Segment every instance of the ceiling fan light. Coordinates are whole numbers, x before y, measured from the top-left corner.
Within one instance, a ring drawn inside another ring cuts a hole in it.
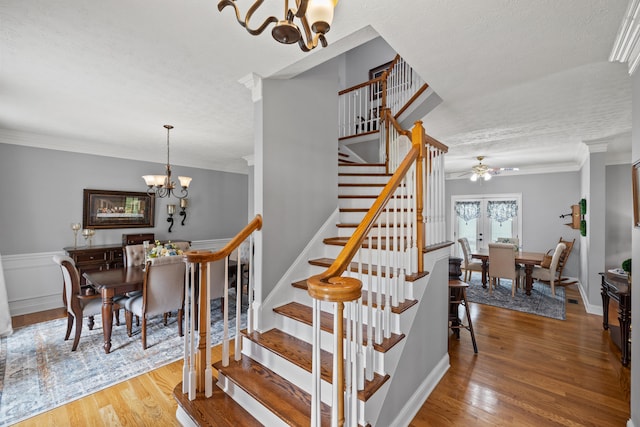
[[[478,177],[479,176],[475,173],[473,173],[470,178],[470,180],[474,182],[477,181]]]
[[[490,180],[492,176],[490,175],[492,174],[486,173],[485,173],[483,177],[485,181],[486,181]]]

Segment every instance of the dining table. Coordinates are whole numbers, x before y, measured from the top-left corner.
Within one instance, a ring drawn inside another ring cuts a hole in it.
[[[525,291],[526,295],[530,296],[533,285],[532,271],[534,266],[542,263],[545,253],[524,251],[516,251],[515,256],[515,262],[518,264],[523,264],[525,269]],[[478,259],[482,261],[482,286],[486,288],[488,274],[489,256],[489,248],[482,248],[473,251],[471,255],[473,259]]]
[[[102,300],[102,314],[104,341],[104,350],[106,354],[110,353],[111,343],[114,298],[115,296],[138,290],[142,290],[144,279],[144,266],[129,266],[131,267],[115,268],[99,271],[89,271],[82,274],[88,284],[97,292],[101,294]]]

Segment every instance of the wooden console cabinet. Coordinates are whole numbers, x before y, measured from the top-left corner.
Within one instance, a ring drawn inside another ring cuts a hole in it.
[[[123,245],[95,245],[90,247],[88,246],[74,248],[70,247],[63,248],[74,261],[79,272],[82,287],[87,287],[83,273],[87,272],[107,270],[111,268],[124,267],[123,254]]]
[[[599,273],[602,277],[601,292],[603,303],[603,327],[605,330],[610,329],[608,321],[609,301],[613,299],[618,302],[619,306],[618,315],[620,326],[616,327],[611,326],[611,337],[621,350],[621,361],[624,366],[628,366],[630,361],[631,343],[631,283],[625,278],[621,278],[607,272],[608,273]]]

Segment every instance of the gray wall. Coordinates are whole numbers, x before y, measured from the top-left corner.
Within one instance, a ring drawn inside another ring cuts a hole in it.
[[[153,163],[20,146],[0,143],[0,177],[2,201],[0,205],[0,254],[5,255],[57,251],[73,244],[72,222],[82,222],[83,192],[84,188],[132,191],[146,191],[146,186],[141,176],[145,174],[158,174],[164,172],[164,164]],[[155,228],[97,230],[93,244],[119,243],[123,233],[153,232],[160,239],[204,240],[231,237],[246,224],[247,200],[247,175],[176,166],[172,166],[173,174],[191,176],[193,180],[190,188],[188,216],[184,227],[177,223],[169,235],[166,211],[167,199],[156,199]],[[79,236],[78,245],[84,244],[84,240]],[[172,198],[172,203],[179,205],[178,199]]]
[[[580,251],[579,230],[575,230],[565,225],[569,220],[559,218],[559,215],[570,212],[570,206],[577,203],[580,199],[580,177],[578,172],[525,175],[499,175],[489,181],[473,182],[467,179],[447,180],[445,190],[447,233],[451,231],[451,196],[458,195],[472,195],[510,193],[522,193],[521,219],[523,227],[523,234],[521,238],[521,244],[525,250],[540,252],[545,252],[556,245],[560,237],[566,240],[576,239],[575,246],[563,273],[566,276],[577,277],[579,273],[579,255]]]
[[[348,88],[359,84],[369,80],[369,70],[370,70],[393,60],[396,55],[394,49],[390,47],[382,37],[378,37],[345,53],[345,86],[340,89]]]
[[[631,365],[635,367],[631,372],[631,400],[630,404],[632,425],[640,427],[640,339],[632,339],[631,361]],[[640,160],[640,71],[636,71],[633,80],[633,95],[632,102],[634,113],[632,116],[632,158],[634,163]],[[640,228],[636,227],[632,227],[632,251],[633,255],[632,268],[632,276],[636,278],[640,277]],[[640,307],[640,292],[634,292],[632,295],[632,307]],[[640,331],[640,316],[636,315],[632,317],[632,327],[635,326],[634,330]]]
[[[631,182],[631,168],[630,164],[624,164],[620,165],[612,165],[606,167],[606,201],[605,205],[606,215],[605,244],[605,269],[619,268],[623,260],[631,257],[631,248],[632,244],[629,229],[633,222],[632,199],[628,196],[632,193]]]
[[[256,210],[262,209],[264,224],[262,234],[262,295],[266,297],[303,249],[337,206],[337,123],[338,61],[332,60],[290,80],[264,80],[262,84],[262,101],[257,104],[257,131],[262,133],[256,136],[256,163],[256,201]],[[337,94],[333,96],[317,96],[321,94],[328,95]]]

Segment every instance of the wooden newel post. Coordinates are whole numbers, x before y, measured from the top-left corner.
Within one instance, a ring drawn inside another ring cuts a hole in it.
[[[417,238],[418,260],[417,259],[418,272],[424,272],[424,261],[423,257],[424,245],[424,229],[423,216],[424,194],[423,170],[424,160],[425,143],[424,138],[425,132],[421,121],[416,121],[412,131],[412,142],[413,146],[418,148],[418,156],[416,160],[416,230]]]

